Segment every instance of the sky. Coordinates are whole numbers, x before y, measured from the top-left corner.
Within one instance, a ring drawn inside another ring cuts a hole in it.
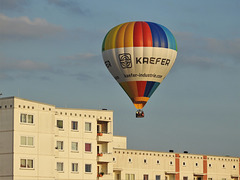
[[[203,0],[199,1],[187,0],[152,0],[144,1],[134,0],[130,1],[96,0],[0,0],[0,91],[3,97],[15,96],[27,99],[55,105],[61,107],[87,109],[100,109],[105,108],[114,111],[114,135],[121,136],[127,136],[129,149],[145,150],[167,152],[171,149],[180,153],[184,151],[194,154],[219,155],[223,156],[227,155],[240,157],[240,85],[239,81],[240,73],[240,0]],[[164,25],[174,34],[178,45],[178,55],[173,67],[165,79],[154,93],[144,108],[145,118],[135,119],[135,113],[136,109],[129,98],[108,71],[103,62],[101,48],[103,40],[107,32],[116,25],[131,21],[149,21]]]

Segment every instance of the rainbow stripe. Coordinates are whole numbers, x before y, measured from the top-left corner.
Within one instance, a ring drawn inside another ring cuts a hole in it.
[[[106,35],[102,45],[102,51],[104,51],[110,49],[126,47],[159,47],[172,49],[177,51],[177,44],[175,39],[172,33],[165,27],[159,24],[154,23],[152,22],[137,21],[133,22],[129,22],[121,24],[111,29]]]

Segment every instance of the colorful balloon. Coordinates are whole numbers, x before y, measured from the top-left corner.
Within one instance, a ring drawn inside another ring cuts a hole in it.
[[[124,90],[130,98],[137,109],[142,109],[156,89],[166,76],[174,64],[177,54],[177,43],[172,33],[164,26],[152,22],[138,21],[134,21],[121,24],[111,29],[105,37],[102,46],[102,55],[106,66],[112,75]]]

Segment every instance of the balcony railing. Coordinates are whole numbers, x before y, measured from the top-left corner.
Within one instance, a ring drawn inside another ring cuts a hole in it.
[[[112,162],[113,158],[112,153],[98,153],[97,156],[97,161],[100,162]]]
[[[104,134],[100,132],[99,133],[98,131],[97,136],[102,136]]]
[[[112,175],[114,174],[110,173],[102,173],[104,174],[99,173],[98,175],[97,173],[97,177],[102,180],[106,180],[113,179]]]
[[[107,142],[111,142],[113,138],[113,137],[112,133],[108,133],[98,132],[97,135],[97,141]]]

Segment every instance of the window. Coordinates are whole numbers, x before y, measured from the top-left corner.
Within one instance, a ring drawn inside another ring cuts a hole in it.
[[[161,176],[160,175],[156,175],[156,180],[161,180]]]
[[[20,121],[21,123],[32,124],[33,124],[33,115],[23,114],[21,114]]]
[[[208,178],[208,180],[212,180],[212,178]]]
[[[91,152],[91,143],[85,143],[85,152]]]
[[[20,144],[23,146],[33,146],[34,144],[33,145],[34,141],[33,143],[33,137],[23,136],[21,136],[21,139]]]
[[[78,163],[72,163],[72,172],[78,172]]]
[[[57,127],[61,129],[63,129],[63,120],[57,120]]]
[[[188,177],[184,176],[186,177],[183,177],[183,180],[188,180]]]
[[[57,162],[57,171],[61,171],[61,173],[64,169],[63,170],[64,166],[63,162]]]
[[[63,141],[57,141],[57,144],[56,149],[61,150],[63,150]]]
[[[29,169],[33,169],[33,159],[21,159],[20,162],[20,167],[23,168]]]
[[[212,167],[212,164],[209,164],[209,167]]]
[[[71,124],[71,129],[74,130],[78,130],[78,122],[76,121],[72,121]]]
[[[143,175],[143,180],[148,180],[148,175],[146,174]]]
[[[87,122],[85,122],[85,131],[89,131],[87,132],[91,131],[91,123]]]
[[[85,172],[91,172],[91,166],[92,168],[91,164],[85,164]]]
[[[170,161],[170,165],[173,165],[173,163],[174,162]]]
[[[198,167],[198,163],[195,163],[195,166]]]
[[[161,161],[157,160],[157,164],[160,164],[160,162]]]
[[[233,169],[237,168],[235,167],[237,166],[233,165]]]
[[[125,174],[125,179],[128,180],[135,180],[135,174]]]
[[[131,163],[132,161],[132,159],[130,157],[128,162]]]
[[[78,151],[78,142],[72,142],[71,145],[71,150],[74,151]]]
[[[148,160],[144,159],[144,163],[147,163],[147,161]]]
[[[186,164],[187,163],[183,162],[183,166],[186,166]]]

